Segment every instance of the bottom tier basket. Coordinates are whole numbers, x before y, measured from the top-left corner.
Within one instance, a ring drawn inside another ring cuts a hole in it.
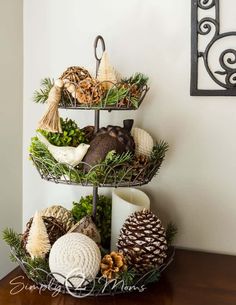
[[[135,292],[142,292],[151,284],[159,281],[161,274],[169,265],[173,261],[175,252],[174,246],[168,249],[167,257],[164,263],[158,268],[153,269],[148,272],[144,274],[133,273],[127,272],[119,278],[108,281],[102,276],[98,276],[91,282],[87,281],[87,285],[79,288],[73,287],[73,284],[65,279],[65,284],[63,285],[56,280],[53,275],[49,270],[45,270],[41,268],[37,268],[31,265],[27,262],[19,258],[16,254],[13,248],[11,248],[11,253],[15,258],[21,268],[28,278],[33,281],[41,291],[50,290],[54,296],[60,293],[65,294],[69,294],[73,296],[73,297],[82,298],[90,296],[105,296],[112,295]],[[60,275],[64,278],[66,277]]]

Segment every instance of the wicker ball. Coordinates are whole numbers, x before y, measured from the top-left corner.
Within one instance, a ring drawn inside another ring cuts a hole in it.
[[[56,240],[65,234],[66,234],[66,231],[63,226],[62,223],[55,218],[54,217],[50,217],[42,216],[43,220],[46,227],[48,236],[50,241],[51,247],[55,242]],[[22,245],[25,249],[26,247],[26,246],[30,229],[32,224],[33,218],[31,218],[27,224],[26,227],[26,229],[23,235],[22,236]]]
[[[81,67],[77,66],[72,66],[68,68],[67,68],[61,76],[60,79],[62,79],[64,81],[68,81],[74,84],[78,84],[81,81],[87,78],[91,78],[91,76],[89,72],[85,69]]]
[[[50,269],[54,276],[60,284],[65,284],[71,287],[72,286],[81,287],[82,283],[84,286],[94,279],[99,271],[101,258],[101,254],[99,249],[95,242],[91,239],[85,235],[80,233],[67,233],[67,234],[58,239],[53,246],[50,252],[49,259],[49,265]],[[87,280],[82,282],[81,277]],[[71,281],[66,281],[66,277],[69,280]]]
[[[61,223],[66,232],[69,231],[74,224],[74,220],[71,211],[70,211],[63,207],[59,205],[54,205],[41,211],[41,215],[44,216],[49,217],[53,217]]]
[[[118,250],[123,252],[128,264],[139,272],[144,273],[152,268],[156,268],[163,264],[164,260],[167,256],[166,252],[167,248],[166,234],[161,222],[157,217],[157,216],[150,211],[144,209],[144,210],[137,212],[133,213],[126,221],[121,229],[120,234],[118,241]]]

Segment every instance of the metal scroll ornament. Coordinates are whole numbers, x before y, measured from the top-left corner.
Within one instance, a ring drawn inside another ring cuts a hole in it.
[[[220,12],[220,0],[192,0],[192,40],[191,69],[191,96],[236,96],[236,31],[227,32],[221,33]],[[198,72],[200,64],[203,64],[205,71],[213,82],[213,87],[217,89],[200,89],[198,85]]]

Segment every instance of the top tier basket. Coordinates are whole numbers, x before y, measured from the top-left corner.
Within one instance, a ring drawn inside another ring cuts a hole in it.
[[[141,75],[137,74],[130,78],[134,78],[131,84],[127,85],[127,80],[122,79],[117,83],[110,81],[104,81],[103,84],[109,84],[109,88],[101,97],[95,104],[94,99],[97,89],[96,85],[91,92],[89,97],[86,103],[81,103],[74,97],[65,89],[63,90],[62,95],[61,101],[59,107],[63,109],[69,109],[92,110],[134,110],[138,108],[141,104],[145,97],[149,89],[147,85],[140,82],[140,76]],[[91,75],[86,71],[84,76],[82,69],[77,71],[77,79],[74,72],[76,67],[72,67],[64,73],[61,78],[70,78],[73,74],[71,81],[75,88],[75,90],[79,87],[81,88],[79,79],[86,77]],[[96,75],[102,58],[98,56],[97,50],[98,48],[98,43],[100,42],[102,48],[102,52],[106,51],[105,50],[105,43],[103,37],[99,35],[96,38],[94,44],[94,54],[97,62],[96,67]]]

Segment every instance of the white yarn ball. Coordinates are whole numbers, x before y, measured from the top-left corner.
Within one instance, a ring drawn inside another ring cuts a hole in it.
[[[133,136],[135,144],[135,153],[137,156],[142,155],[149,157],[152,151],[154,144],[154,143],[153,139],[149,133],[142,129],[134,127],[131,131],[131,135]]]
[[[68,233],[59,238],[53,245],[50,252],[49,259],[49,265],[51,273],[58,273],[64,276],[53,274],[57,281],[61,283],[61,284],[65,284],[65,278],[69,276],[71,282],[76,288],[89,283],[87,281],[83,282],[80,278],[76,278],[76,276],[81,275],[89,281],[92,281],[96,276],[99,270],[100,266],[101,258],[101,254],[99,249],[96,243],[90,238],[83,234],[79,233]],[[70,288],[71,286],[68,280],[67,284]]]

